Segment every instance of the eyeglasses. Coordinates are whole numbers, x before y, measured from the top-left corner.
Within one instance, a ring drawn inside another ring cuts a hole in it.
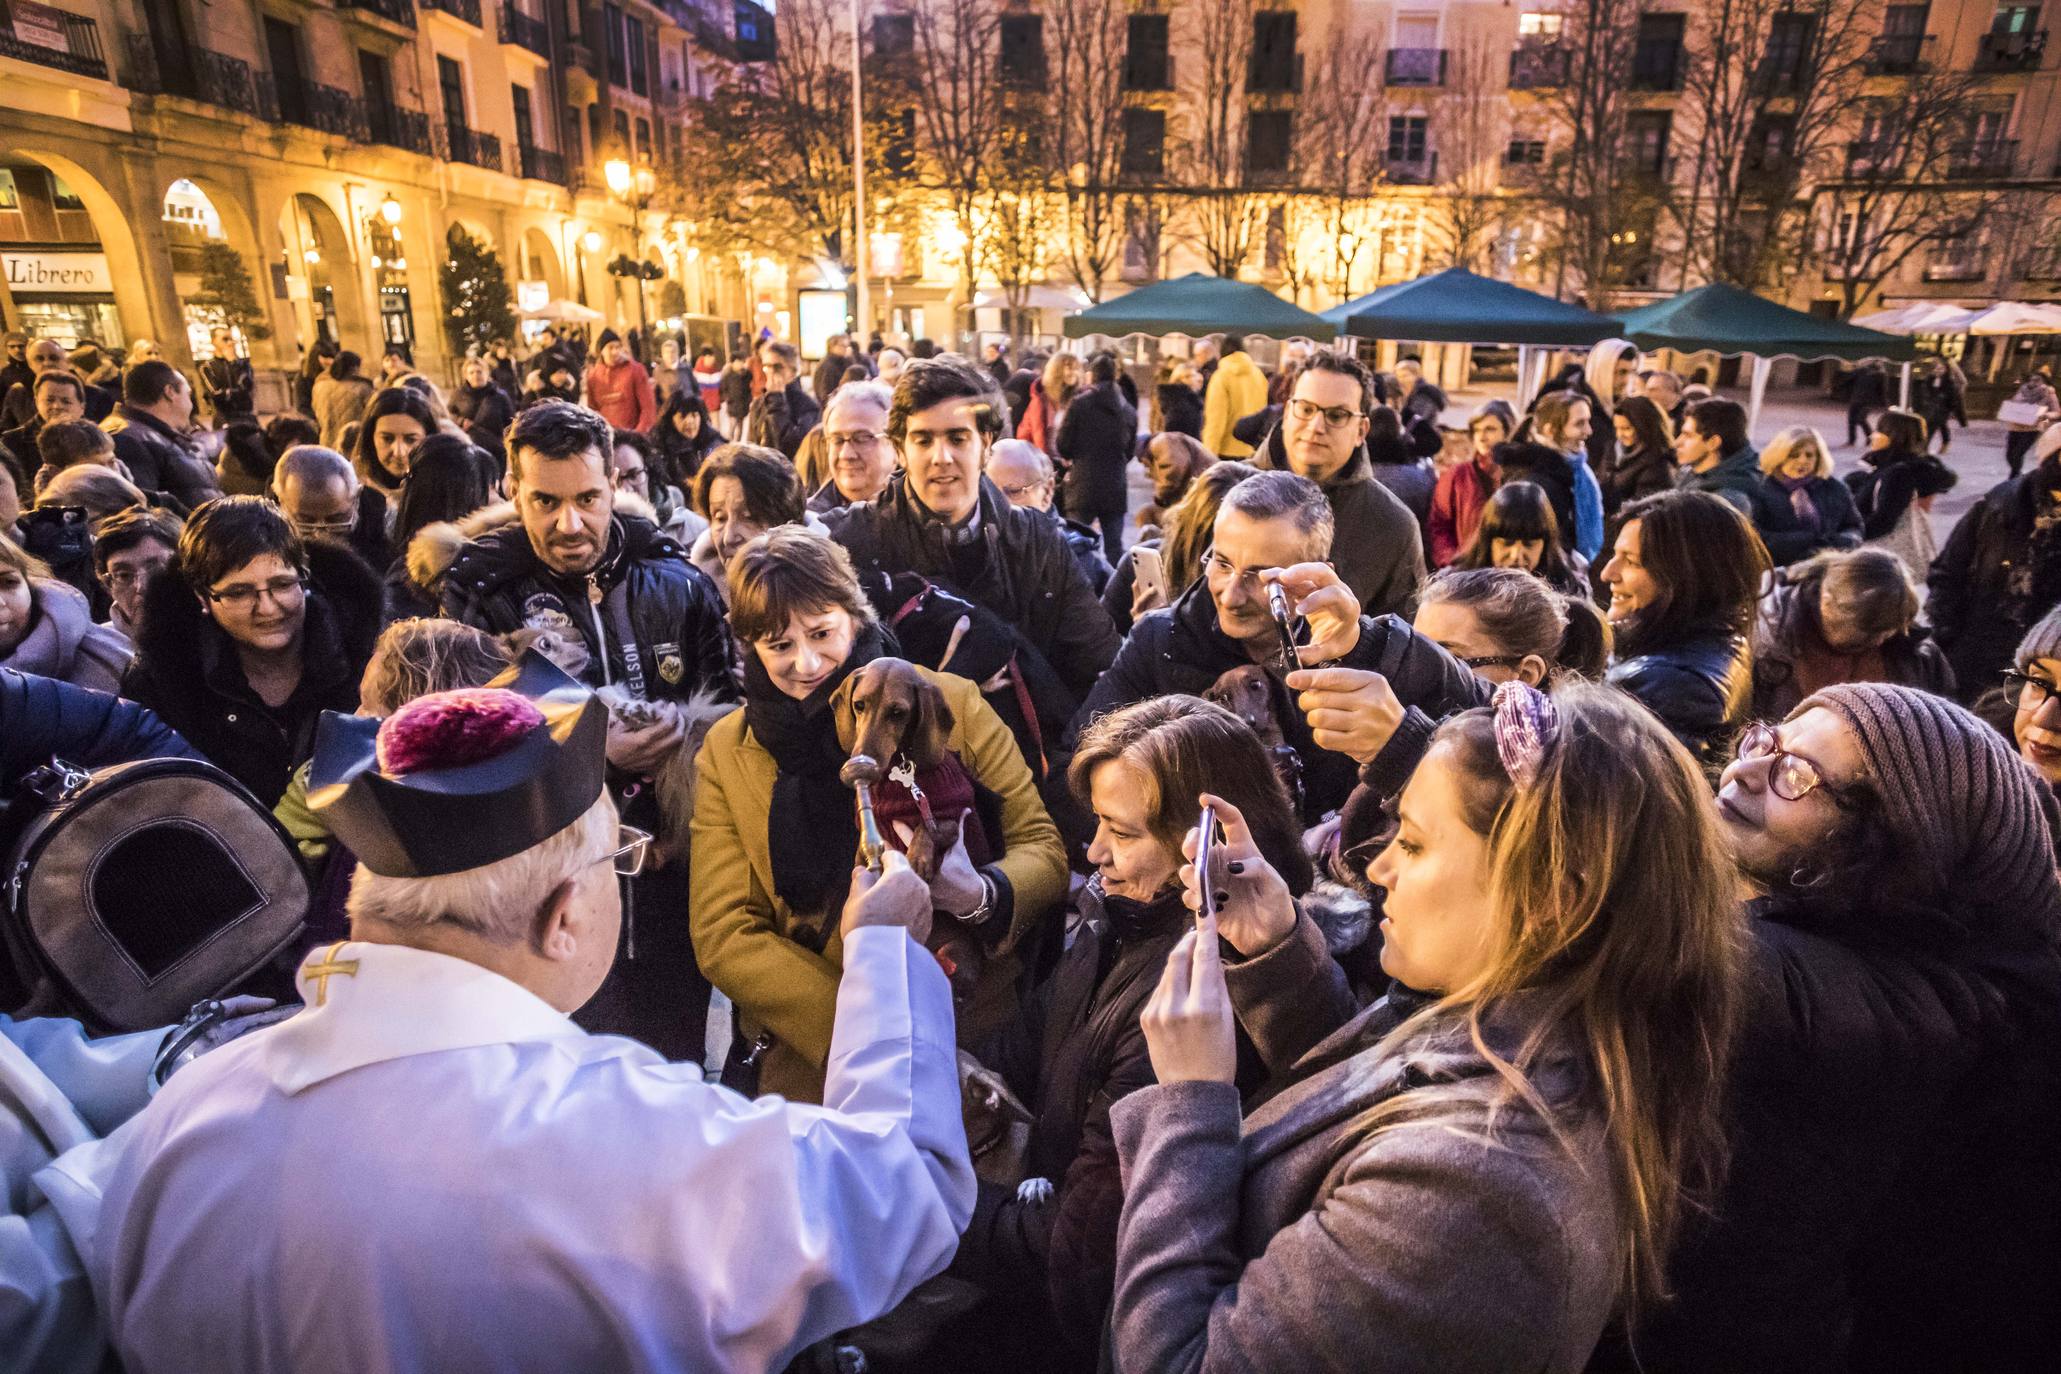
[[[1793,802],[1800,801],[1815,790],[1821,790],[1838,808],[1847,809],[1854,803],[1847,791],[1831,784],[1812,761],[1781,748],[1779,737],[1773,727],[1758,722],[1748,726],[1740,738],[1736,756],[1743,761],[1772,760],[1769,776],[1769,788],[1778,797]]]
[[[642,482],[647,474],[647,470],[642,468],[619,468],[614,472],[614,482],[618,488]]]
[[[650,833],[629,825],[618,824],[618,846],[596,862],[610,862],[619,876],[636,877],[643,868],[654,837]]]
[[[250,611],[256,607],[261,597],[269,596],[276,605],[284,606],[297,604],[303,599],[306,588],[305,580],[298,577],[281,577],[259,585],[238,584],[225,588],[208,590],[208,600],[241,611]]]
[[[1524,656],[1518,655],[1483,655],[1485,656],[1464,657],[1459,660],[1470,669],[1493,667],[1514,669],[1522,664]]]
[[[826,433],[827,446],[833,454],[848,445],[860,449],[869,449],[883,441],[884,435],[868,431],[857,431],[846,433]]]
[[[2003,675],[2015,698],[2019,709],[2031,712],[2038,712],[2061,691],[2061,685],[2047,680],[2014,670],[2007,670]]]
[[[1049,485],[1046,481],[1039,481],[1030,483],[1011,485],[1003,485],[999,488],[1007,498],[1014,502],[1017,498],[1037,491]]]
[[[1205,560],[1205,572],[1209,577],[1239,584],[1254,592],[1261,586],[1261,574],[1265,569],[1256,568],[1240,571],[1226,559],[1212,552]]]
[[[293,522],[297,531],[304,539],[328,537],[333,538],[347,536],[354,531],[357,518],[353,515],[329,520]]]
[[[142,568],[131,568],[127,567],[112,569],[103,574],[104,581],[112,588],[125,590],[142,584],[169,565],[169,559],[165,562]]]
[[[1292,399],[1289,403],[1289,410],[1295,418],[1304,422],[1309,422],[1321,417],[1326,428],[1339,428],[1356,419],[1365,418],[1364,412],[1347,407],[1319,407],[1315,403],[1300,399]]]

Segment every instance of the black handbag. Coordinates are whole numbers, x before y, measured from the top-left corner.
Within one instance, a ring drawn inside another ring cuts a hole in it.
[[[29,997],[24,1013],[73,1015],[97,1032],[134,1031],[178,1022],[196,1002],[224,995],[286,948],[302,930],[310,892],[290,838],[273,816],[241,785],[215,765],[191,759],[147,759],[87,772],[56,759],[24,778],[8,819],[17,826],[0,869],[0,936]]]

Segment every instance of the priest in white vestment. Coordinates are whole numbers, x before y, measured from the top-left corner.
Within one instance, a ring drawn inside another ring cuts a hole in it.
[[[116,1350],[129,1371],[348,1372],[779,1370],[803,1346],[879,1315],[947,1264],[976,1192],[960,1118],[949,985],[920,943],[931,913],[927,886],[892,855],[885,875],[857,874],[844,915],[845,961],[823,1108],[739,1096],[629,1040],[588,1035],[568,1019],[610,969],[621,921],[617,870],[634,867],[648,838],[620,828],[603,787],[603,708],[534,658],[496,687],[424,697],[382,724],[327,717],[312,772],[311,801],[361,860],[350,903],[353,939],[315,951],[298,974],[306,1010],[192,1063],[120,1132],[53,1165]]]

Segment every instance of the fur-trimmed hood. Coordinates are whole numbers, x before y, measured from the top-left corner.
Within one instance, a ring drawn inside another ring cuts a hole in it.
[[[518,518],[513,502],[505,499],[481,508],[455,522],[438,522],[425,526],[413,537],[403,555],[408,579],[418,588],[433,591],[463,550],[490,534],[517,523]],[[656,513],[649,503],[631,493],[617,492],[613,506],[617,513],[640,516],[657,524]]]

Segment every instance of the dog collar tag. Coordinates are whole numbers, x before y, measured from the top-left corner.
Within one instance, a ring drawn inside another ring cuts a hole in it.
[[[917,782],[915,766],[904,756],[899,756],[888,770],[888,779],[900,784],[909,790],[914,797],[920,798],[922,794]]]

